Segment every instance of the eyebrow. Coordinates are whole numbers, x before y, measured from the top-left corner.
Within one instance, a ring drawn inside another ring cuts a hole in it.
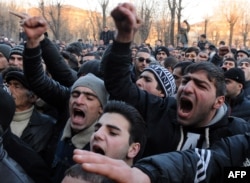
[[[108,124],[106,126],[109,128],[114,129],[120,131],[122,130],[116,126]],[[104,126],[99,122],[95,124],[95,127],[99,127]]]
[[[197,78],[186,75],[187,76],[183,76],[184,79],[190,80],[194,80],[195,83],[202,83],[208,86],[210,85],[207,83],[207,82]]]
[[[70,93],[73,94],[74,93],[83,94],[87,96],[92,96],[97,98],[97,94],[96,96],[94,93],[83,91],[75,90]]]

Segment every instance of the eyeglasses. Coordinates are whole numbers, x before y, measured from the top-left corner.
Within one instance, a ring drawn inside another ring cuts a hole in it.
[[[144,62],[145,59],[146,63],[148,63],[148,65],[151,61],[148,57],[147,59],[143,57],[135,57],[137,58],[139,62]]]
[[[194,58],[197,56],[193,54],[187,54],[189,53],[185,54],[185,57],[189,57]]]

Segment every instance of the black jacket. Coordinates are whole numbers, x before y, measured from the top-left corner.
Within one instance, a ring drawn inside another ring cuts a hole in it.
[[[244,89],[244,93],[246,97],[246,98],[250,100],[250,81],[246,81],[245,84]]]
[[[34,109],[30,118],[29,122],[27,126],[24,130],[20,138],[25,142],[28,144],[37,152],[42,156],[44,152],[45,151],[46,151],[49,141],[52,136],[54,124],[56,123],[56,120],[53,118],[47,115],[41,113]]]
[[[3,147],[2,140],[2,138],[0,138],[0,171],[1,183],[34,183],[34,182],[25,172],[19,164],[14,161],[11,157],[9,157],[7,153]]]
[[[236,167],[249,166],[250,152],[250,135],[249,133],[245,135],[238,135],[231,137],[218,141],[210,149],[195,149],[184,151],[172,152],[145,158],[137,162],[134,166],[140,169],[150,177],[151,182],[158,183],[188,183],[192,182],[215,183],[230,182],[228,178],[226,182],[223,178],[228,176],[224,174],[224,167]]]
[[[49,168],[39,154],[32,149],[29,145],[24,142],[19,138],[10,132],[9,128],[4,134],[3,137],[3,144],[5,149],[10,157],[16,161],[24,170],[27,174],[30,177],[37,183],[42,183],[47,182],[45,183],[50,183],[50,172]]]
[[[114,44],[107,49],[103,56],[102,68],[104,72],[104,79],[106,88],[112,98],[125,101],[137,108],[144,118],[148,126],[147,137],[147,142],[144,154],[144,157],[150,155],[173,151],[177,149],[179,142],[182,150],[184,144],[187,143],[189,138],[184,138],[191,134],[198,134],[199,140],[197,137],[197,144],[191,144],[190,148],[199,147],[204,147],[204,142],[211,145],[220,138],[242,133],[248,130],[250,131],[250,125],[243,120],[238,118],[228,117],[224,110],[218,121],[211,126],[202,128],[183,128],[177,123],[176,105],[176,101],[174,98],[170,97],[164,99],[153,95],[139,89],[131,80],[131,73],[130,66],[131,68],[129,43],[125,44],[114,42]],[[209,135],[209,142],[205,141],[205,136]],[[181,134],[185,135],[181,144]]]
[[[229,98],[231,99],[226,98],[226,101],[229,107],[229,115],[238,117],[243,119],[248,122],[250,122],[250,100],[247,99],[244,94],[244,89],[239,95],[234,98]]]

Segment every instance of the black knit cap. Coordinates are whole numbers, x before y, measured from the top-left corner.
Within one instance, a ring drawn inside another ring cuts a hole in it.
[[[0,99],[1,97],[0,104],[0,124],[2,127],[4,131],[8,128],[11,122],[15,112],[15,103],[13,99],[10,94],[7,93],[4,89],[0,87]]]
[[[24,46],[22,45],[18,45],[14,47],[10,50],[9,59],[10,57],[10,56],[14,54],[18,55],[23,56]]]
[[[231,79],[239,83],[243,84],[244,87],[245,83],[245,76],[243,71],[241,70],[243,69],[237,68],[232,68],[230,69],[224,73],[224,77],[230,79]]]
[[[12,80],[16,80],[20,82],[26,89],[30,90],[30,87],[28,82],[25,77],[23,72],[21,71],[11,71],[7,73],[5,77],[7,83]]]
[[[164,46],[162,46],[158,47],[155,51],[155,55],[156,55],[161,51],[165,52],[167,55],[168,57],[170,55],[169,52],[168,48]]]

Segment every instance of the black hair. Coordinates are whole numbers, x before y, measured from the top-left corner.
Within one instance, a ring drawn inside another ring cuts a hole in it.
[[[118,113],[125,117],[129,122],[130,124],[129,132],[130,134],[129,144],[136,142],[140,143],[140,150],[134,160],[135,161],[140,158],[144,150],[146,142],[146,124],[143,118],[136,108],[122,101],[110,100],[106,105],[103,110],[103,114],[108,113]]]
[[[224,77],[224,73],[222,69],[219,67],[210,62],[198,62],[200,63],[195,63],[191,64],[185,69],[184,74],[191,73],[195,73],[195,72],[203,70],[204,71],[207,73],[207,77],[209,81],[214,81],[214,83],[216,90],[216,96],[224,96],[226,92],[226,86]]]

